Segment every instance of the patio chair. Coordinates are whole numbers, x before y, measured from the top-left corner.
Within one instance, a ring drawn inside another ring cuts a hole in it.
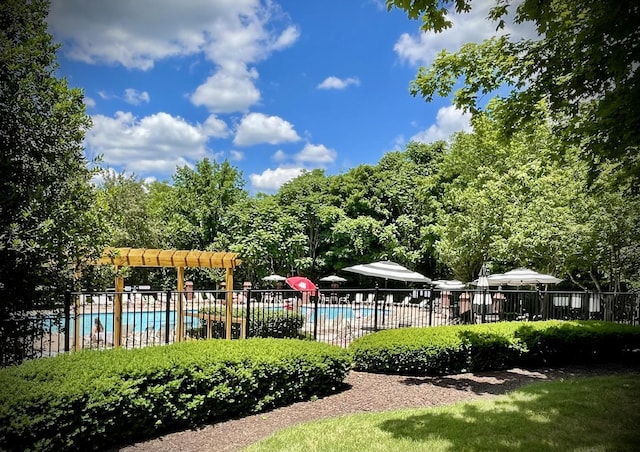
[[[122,324],[121,333],[121,345],[125,347],[131,346],[135,344],[135,324]]]

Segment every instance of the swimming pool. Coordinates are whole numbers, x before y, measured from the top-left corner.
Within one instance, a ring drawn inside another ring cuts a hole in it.
[[[142,332],[148,329],[160,330],[167,323],[166,312],[162,311],[132,311],[128,312],[122,312],[122,325],[133,326],[133,332]],[[80,315],[79,319],[80,331],[80,335],[87,335],[91,333],[95,318],[99,319],[107,333],[112,333],[114,328],[114,316],[113,312],[101,312],[99,313],[87,313]],[[185,327],[190,328],[192,322],[194,327],[199,321],[190,316],[185,316]],[[176,321],[176,311],[169,311],[169,325],[175,327]],[[190,312],[198,312],[196,311],[187,311]]]
[[[341,316],[343,319],[352,319],[359,315],[360,316],[365,317],[374,315],[374,308],[357,308],[355,309],[349,306],[318,306],[318,318],[324,318],[330,320],[334,320]],[[313,307],[308,307],[302,306],[302,314],[306,316],[309,315],[310,319],[313,319],[314,309]],[[381,315],[384,309],[380,308],[378,310],[378,314]]]

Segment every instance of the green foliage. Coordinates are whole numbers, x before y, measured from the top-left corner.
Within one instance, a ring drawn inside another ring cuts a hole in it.
[[[213,246],[219,250],[225,250],[229,243],[225,233],[229,218],[228,211],[234,204],[241,201],[246,197],[240,172],[226,161],[219,163],[206,158],[196,164],[195,171],[187,166],[178,168],[174,176],[173,187],[168,198],[164,200],[164,217],[167,222],[167,244],[171,247],[179,249],[209,249]]]
[[[150,210],[150,198],[149,191],[145,183],[132,175],[116,174],[104,170],[103,174],[104,180],[98,190],[97,201],[103,208],[105,213],[105,221],[109,230],[109,246],[116,247],[149,248],[156,248],[160,247],[159,238],[159,230]]]
[[[278,310],[267,310],[260,308],[251,308],[247,314],[247,309],[234,309],[233,313],[233,317],[246,319],[248,315],[247,337],[280,338],[298,338],[300,335],[299,331],[303,327],[305,319],[303,315],[297,312]],[[225,322],[221,321],[215,321],[213,327],[214,337],[219,338],[225,338]],[[201,312],[214,315],[225,316],[226,312],[224,308],[203,308]],[[239,335],[239,329],[235,334]]]
[[[429,328],[414,328],[380,331],[357,339],[350,344],[349,349],[353,356],[355,369],[361,371],[408,375],[439,375],[482,370],[503,369],[521,365],[584,363],[620,359],[624,360],[631,351],[640,348],[640,327],[607,322],[589,321],[546,321],[542,322],[505,322],[486,324],[448,326]]]
[[[442,51],[429,68],[421,68],[411,86],[411,92],[430,101],[435,94],[446,97],[455,90],[453,101],[457,107],[477,113],[481,108],[479,101],[505,85],[513,88],[505,98],[508,106],[503,112],[501,128],[507,137],[534,118],[538,103],[543,100],[548,101],[554,118],[554,129],[567,144],[578,145],[594,167],[608,160],[620,164],[620,171],[630,179],[633,189],[637,191],[640,178],[640,160],[637,153],[640,140],[640,114],[636,106],[640,100],[640,73],[636,70],[640,55],[640,10],[634,0],[624,0],[614,3],[604,0],[586,2],[578,0],[546,1],[526,0],[515,6],[501,0],[497,0],[487,17],[501,29],[507,13],[514,12],[514,22],[534,24],[538,36],[534,39],[518,39],[507,36],[487,39],[481,43],[467,43],[454,53]],[[405,10],[410,18],[422,18],[424,31],[441,31],[453,25],[447,18],[449,6],[454,5],[457,12],[468,12],[476,2],[469,0],[387,0],[387,7]]]
[[[79,90],[69,89],[65,80],[56,78],[56,48],[47,32],[46,18],[49,2],[37,0],[31,1],[8,0],[0,3],[0,175],[0,286],[2,302],[0,306],[0,344],[16,332],[7,330],[9,316],[18,316],[20,311],[34,309],[38,300],[60,299],[64,291],[74,288],[76,272],[89,259],[95,256],[104,242],[103,231],[90,180],[93,174],[84,158],[82,144],[85,130],[91,125]]]
[[[590,322],[545,322],[547,326],[542,329],[535,323],[519,328],[516,332],[516,338],[527,348],[526,361],[530,365],[579,363],[592,362],[605,362],[624,357],[629,351],[640,348],[640,331],[638,327],[607,322],[594,321]]]
[[[241,341],[210,340],[181,343],[168,346],[131,350],[89,351],[27,362],[19,366],[0,370],[0,447],[4,450],[56,450],[103,449],[120,441],[132,441],[177,428],[194,427],[214,420],[253,413],[274,407],[329,394],[341,385],[350,367],[350,358],[346,351],[337,347],[306,341],[267,339],[253,339]]]
[[[500,141],[497,131],[500,113],[506,106],[494,100],[486,112],[474,118],[474,132],[457,134],[433,176],[429,178],[423,196],[431,195],[438,200],[435,250],[440,260],[451,268],[458,279],[466,281],[475,279],[483,262],[490,261],[497,272],[520,266],[529,267],[570,279],[585,288],[590,286],[600,290],[606,285],[610,291],[638,278],[629,255],[640,240],[640,216],[634,207],[638,202],[638,197],[624,196],[625,190],[617,187],[612,172],[604,172],[588,190],[588,167],[579,158],[575,148],[565,147],[552,132],[546,104],[539,105],[536,121],[530,122],[528,127],[514,133],[509,142]]]

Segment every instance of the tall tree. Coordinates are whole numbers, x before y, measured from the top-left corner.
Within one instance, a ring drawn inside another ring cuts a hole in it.
[[[68,88],[66,81],[56,78],[56,48],[47,32],[46,20],[48,1],[7,0],[0,2],[0,175],[0,305],[0,349],[4,349],[3,358],[12,359],[7,353],[12,347],[7,341],[22,340],[9,330],[14,323],[4,321],[10,317],[19,317],[21,312],[42,306],[43,300],[60,300],[63,292],[74,288],[76,272],[83,261],[93,257],[101,245],[101,229],[94,207],[94,192],[90,182],[92,174],[83,155],[82,138],[90,122],[85,112],[81,91]],[[22,332],[32,337],[37,331]],[[28,348],[13,344],[21,351]]]
[[[92,174],[84,157],[82,143],[85,131],[91,124],[85,112],[82,92],[68,87],[66,81],[56,77],[56,48],[47,32],[46,20],[48,1],[7,0],[0,3],[0,174],[0,281],[7,298],[1,303],[3,313],[18,306],[28,306],[35,296],[36,288],[48,288],[56,292],[73,288],[72,282],[78,265],[101,247],[101,230],[94,208],[94,193],[90,180]]]
[[[159,232],[149,207],[150,203],[150,196],[149,191],[144,182],[138,179],[135,175],[117,174],[105,171],[103,184],[98,188],[98,203],[103,207],[105,215],[105,223],[109,230],[109,245],[115,247],[158,248],[160,240]]]
[[[181,249],[199,249],[203,250],[211,248],[223,249],[230,244],[226,235],[228,227],[228,209],[247,196],[240,172],[226,161],[219,163],[206,158],[196,164],[195,170],[187,166],[178,168],[174,176],[173,188],[164,206],[169,238],[168,245]]]
[[[516,39],[509,36],[495,37],[479,43],[468,43],[455,53],[442,51],[429,68],[421,68],[411,86],[411,92],[430,101],[434,95],[448,96],[463,78],[462,86],[455,91],[454,100],[455,105],[476,113],[481,110],[480,99],[506,85],[514,88],[506,98],[509,107],[503,111],[503,129],[508,135],[534,117],[537,104],[542,100],[548,102],[555,119],[556,132],[561,132],[566,141],[579,145],[594,167],[607,160],[620,164],[623,175],[631,180],[630,188],[637,191],[640,187],[640,159],[638,153],[640,142],[640,80],[640,4],[634,0],[609,1],[605,0],[524,0],[516,6],[505,0],[496,0],[487,18],[503,28],[506,15],[514,12],[515,23],[532,23],[538,32],[536,39]],[[386,0],[389,10],[395,7],[405,10],[411,19],[422,18],[422,30],[440,32],[453,25],[448,19],[448,8],[454,8],[458,13],[468,12],[480,2],[471,0]]]
[[[299,261],[300,267],[297,269],[311,276],[315,276],[324,265],[322,254],[328,243],[332,221],[331,213],[324,207],[332,205],[332,200],[328,190],[329,180],[322,170],[317,169],[309,172],[305,172],[293,180],[288,182],[281,187],[276,197],[283,211],[297,218],[302,226],[307,239],[306,249],[307,253],[306,260]]]

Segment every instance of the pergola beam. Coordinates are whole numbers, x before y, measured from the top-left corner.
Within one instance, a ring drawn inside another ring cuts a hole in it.
[[[139,267],[168,267],[183,268],[188,267],[233,269],[241,263],[237,253],[222,252],[171,250],[133,248],[106,248],[103,253],[102,257],[95,263],[99,265],[112,265],[120,267],[124,266]]]

